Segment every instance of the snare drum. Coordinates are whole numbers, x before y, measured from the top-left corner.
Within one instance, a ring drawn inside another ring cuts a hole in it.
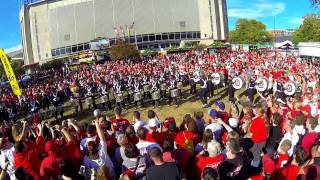
[[[90,105],[94,104],[93,103],[93,97],[87,97],[86,101],[87,99],[87,104]]]
[[[117,94],[116,93],[115,98],[116,102],[119,103],[123,101],[123,94],[121,93]]]
[[[170,91],[172,99],[173,98],[175,98],[179,96],[179,90],[178,89],[174,89]]]
[[[143,86],[144,93],[151,91],[150,90],[150,85],[147,85]]]
[[[167,86],[166,83],[162,83],[160,86],[161,91],[166,91]]]
[[[183,87],[183,83],[182,82],[179,82],[177,83],[177,87],[180,91]]]
[[[152,94],[152,99],[155,100],[159,100],[160,98],[160,90],[156,90],[158,91],[154,91]]]
[[[140,101],[142,98],[142,96],[140,92],[136,93],[134,95],[134,101]]]
[[[108,102],[109,99],[107,95],[103,95],[102,97],[101,95],[101,103],[105,103]]]

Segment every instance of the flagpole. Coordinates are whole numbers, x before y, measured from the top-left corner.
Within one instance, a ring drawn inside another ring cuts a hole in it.
[[[136,32],[135,27],[134,29],[135,21],[135,17],[134,4],[134,0],[131,0],[132,12],[133,27],[134,31],[135,41],[136,49],[138,49],[137,41]]]

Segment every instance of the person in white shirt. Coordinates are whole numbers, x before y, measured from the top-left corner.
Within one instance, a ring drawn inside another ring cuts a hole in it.
[[[88,142],[92,141],[96,141],[96,136],[97,138],[96,133],[95,126],[91,124],[89,125],[88,126],[86,130],[86,133],[87,137],[84,137],[80,142],[80,149],[83,151],[87,151],[87,146]]]
[[[217,141],[221,141],[220,140],[222,136],[223,130],[223,126],[219,123],[217,122],[218,112],[214,109],[212,109],[208,111],[210,122],[211,120],[211,124],[210,124],[205,127],[205,131],[206,129],[210,129],[214,135],[214,139]]]
[[[99,147],[98,146],[95,141],[89,141],[87,144],[87,153],[85,157],[84,156],[83,165],[87,168],[96,170],[103,166],[105,166],[109,169],[109,173],[115,178],[115,173],[113,164],[108,154],[107,153],[107,149],[106,140],[104,135],[99,125],[98,121],[95,121],[94,123],[96,127],[97,133],[100,140]]]
[[[279,144],[282,144],[283,141],[286,140],[286,139],[291,141],[292,145],[289,151],[288,152],[289,156],[292,156],[293,154],[293,150],[294,152],[295,147],[299,141],[299,137],[298,133],[293,130],[294,126],[295,126],[293,121],[287,120],[284,128],[286,132],[281,140]],[[278,148],[278,153],[280,150],[280,145]]]
[[[146,137],[147,131],[145,128],[139,128],[137,132],[137,135],[139,139],[139,141],[136,145],[140,152],[140,155],[144,155],[150,152],[150,151],[153,147],[157,147],[160,148],[160,145],[159,144],[154,142],[150,142],[146,141]]]
[[[133,126],[135,130],[136,133],[137,131],[140,127],[144,127],[145,126],[145,122],[144,121],[140,119],[140,112],[138,111],[134,111],[134,120],[135,122]]]
[[[14,151],[15,151],[14,147],[12,143],[8,142],[7,138],[4,137],[3,134],[0,133],[1,134],[0,139],[0,168],[2,169],[6,169],[6,171],[10,177],[11,180],[15,180],[16,178],[14,172],[15,172],[14,161]],[[6,161],[8,161],[8,165],[7,168],[5,167]]]

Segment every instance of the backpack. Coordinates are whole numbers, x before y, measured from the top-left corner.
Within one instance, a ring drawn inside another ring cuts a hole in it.
[[[185,133],[184,131],[183,133],[185,140],[184,148],[190,152],[192,155],[194,152],[194,147],[193,138],[190,140],[186,138]]]

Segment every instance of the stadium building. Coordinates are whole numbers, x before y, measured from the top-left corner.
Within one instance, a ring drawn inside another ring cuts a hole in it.
[[[21,9],[20,14],[20,20],[23,50],[24,54],[25,64],[41,64],[50,60],[91,49],[91,42],[98,38],[104,38],[107,43],[111,45],[122,39],[134,44],[140,49],[151,48],[151,49],[166,48],[173,45],[177,46],[184,42],[192,41],[201,42],[201,41],[210,42],[217,40],[226,41],[228,32],[228,24],[226,0],[43,0],[24,4]]]

